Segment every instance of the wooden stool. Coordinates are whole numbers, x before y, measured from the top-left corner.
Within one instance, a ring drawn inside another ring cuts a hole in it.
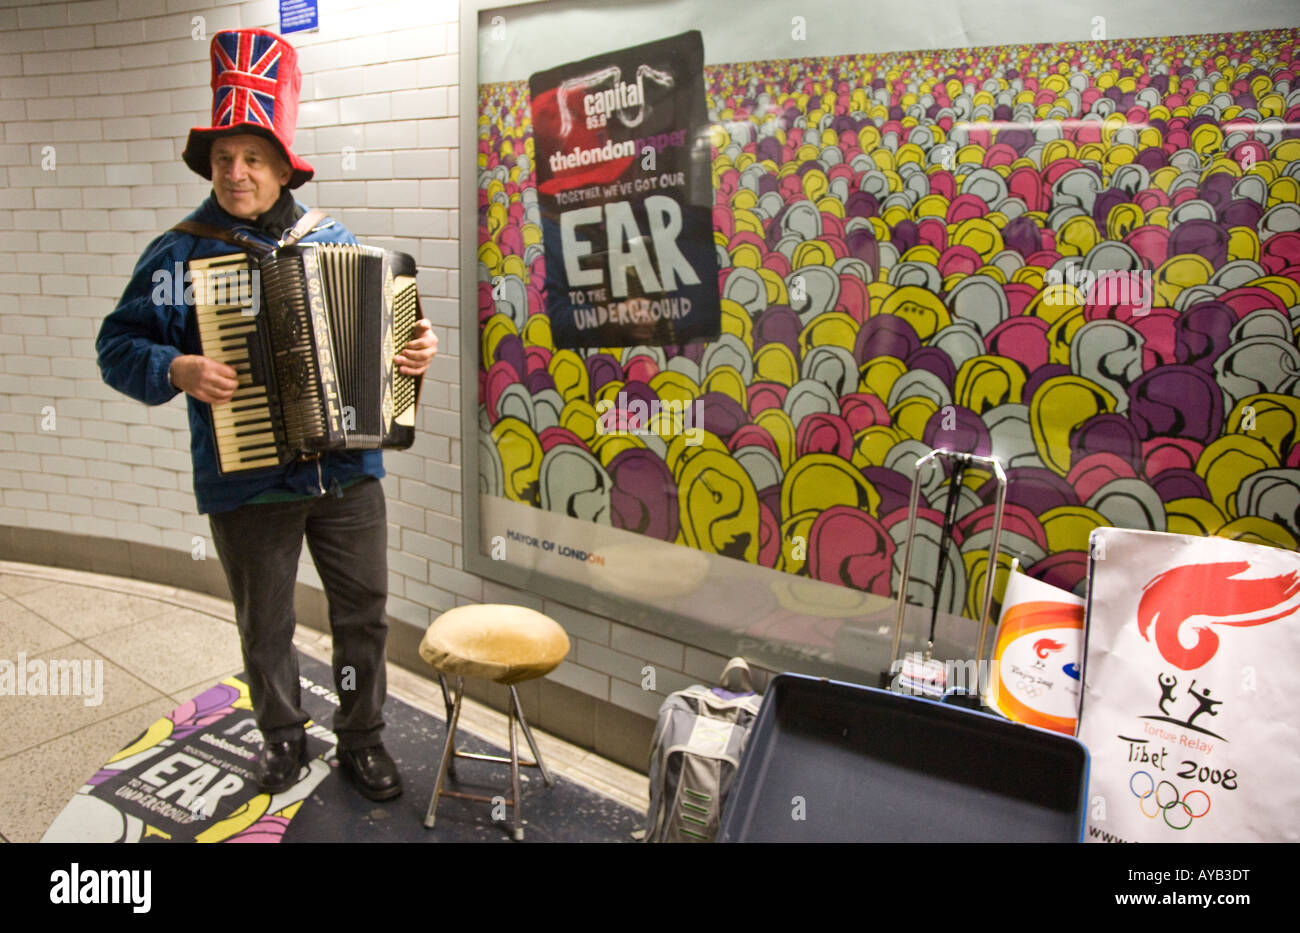
[[[562,663],[570,648],[568,636],[560,625],[540,612],[516,605],[483,604],[458,607],[442,614],[428,627],[419,649],[420,656],[438,671],[447,712],[447,732],[434,790],[423,825],[433,829],[439,796],[450,796],[493,804],[495,798],[442,790],[446,774],[455,775],[454,759],[460,757],[511,764],[513,839],[523,840],[520,792],[519,766],[538,767],[548,788],[555,780],[547,770],[524,716],[514,684],[544,676]],[[510,694],[509,729],[510,757],[473,754],[455,750],[455,733],[464,695],[464,676],[479,677],[509,686]],[[534,761],[521,761],[518,756],[515,727],[516,718],[532,751]],[[457,677],[454,703],[448,690],[447,675]]]

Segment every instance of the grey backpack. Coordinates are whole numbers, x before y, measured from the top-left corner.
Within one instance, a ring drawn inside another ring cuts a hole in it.
[[[721,680],[727,687],[709,688],[697,684],[669,695],[660,708],[652,745],[649,770],[650,802],[645,840],[649,842],[713,842],[720,825],[723,805],[737,771],[744,746],[761,705],[761,697],[752,690],[748,665],[741,658],[733,658],[725,667]]]

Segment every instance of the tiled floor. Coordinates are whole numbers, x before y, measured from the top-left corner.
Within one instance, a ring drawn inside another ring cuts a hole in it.
[[[50,822],[94,770],[153,721],[222,678],[243,669],[232,607],[227,601],[174,588],[127,579],[0,560],[0,660],[17,664],[22,654],[28,660],[102,662],[102,680],[88,697],[93,679],[82,686],[83,696],[0,695],[0,841],[38,842]],[[646,777],[568,743],[534,730],[547,764],[568,778],[644,812],[649,801]],[[390,664],[388,693],[442,720],[445,709],[436,683]],[[502,747],[508,744],[505,716],[467,698],[460,726]],[[301,627],[295,640],[301,651],[328,664],[330,655],[330,637]]]

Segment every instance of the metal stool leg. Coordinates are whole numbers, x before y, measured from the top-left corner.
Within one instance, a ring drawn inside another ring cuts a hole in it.
[[[446,711],[446,722],[450,723],[452,719],[453,709],[453,702],[450,696],[446,676],[440,672],[439,677],[442,692]],[[455,757],[454,753],[450,759],[448,766],[448,772],[452,777],[456,776]]]
[[[454,745],[456,728],[464,694],[463,677],[458,677],[455,701],[451,709],[447,724],[447,732],[436,781],[424,822],[425,828],[434,829],[438,801],[450,763],[454,760]],[[444,697],[446,698],[446,684],[443,680]]]
[[[513,802],[513,838],[517,841],[523,840],[524,834],[522,823],[518,749],[516,735],[514,710],[511,708],[509,720],[510,756]]]
[[[545,766],[540,752],[525,718],[520,701],[513,684],[510,689],[514,709],[517,713],[520,725],[533,756],[533,760],[537,765],[548,787],[553,786],[554,778]]]

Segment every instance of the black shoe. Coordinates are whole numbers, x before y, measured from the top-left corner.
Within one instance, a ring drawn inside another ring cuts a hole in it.
[[[371,800],[378,801],[393,799],[402,793],[401,779],[395,763],[381,744],[360,749],[340,750],[337,755],[342,770],[350,775],[361,794]]]
[[[258,786],[263,792],[278,793],[287,790],[297,782],[301,765],[308,763],[305,734],[292,739],[274,742],[264,742],[259,759],[259,773],[257,779]]]

